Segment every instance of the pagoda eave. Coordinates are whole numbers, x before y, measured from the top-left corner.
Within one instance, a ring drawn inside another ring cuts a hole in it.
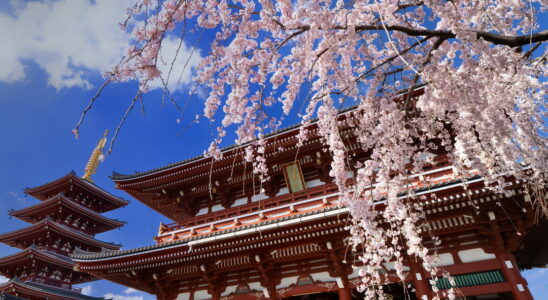
[[[0,292],[18,295],[26,298],[35,299],[44,299],[67,300],[106,300],[102,297],[93,297],[84,295],[76,291],[48,286],[36,283],[26,282],[22,282],[17,279],[13,279],[0,285]]]
[[[93,230],[95,234],[118,228],[124,225],[125,223],[121,221],[112,219],[105,217],[94,211],[70,200],[61,194],[57,195],[32,206],[16,210],[9,211],[9,215],[33,224],[37,222],[36,220],[40,219],[45,215],[58,214],[60,209],[62,208],[66,209],[76,215],[90,220],[95,224],[100,224],[99,228]]]
[[[33,243],[28,243],[28,245],[21,247],[19,242],[24,241],[28,239],[32,240],[32,237],[46,237],[49,232],[55,232],[61,236],[70,238],[83,244],[98,248],[104,248],[112,250],[117,250],[122,246],[115,244],[109,243],[97,240],[93,237],[77,231],[66,226],[55,222],[48,218],[45,218],[39,222],[27,227],[16,230],[8,233],[0,234],[0,242],[4,243],[13,247],[21,248],[25,248],[31,245]]]
[[[65,186],[75,185],[81,188],[87,192],[97,196],[108,203],[108,207],[104,208],[99,211],[103,212],[126,206],[130,202],[115,196],[103,190],[92,183],[78,176],[73,172],[70,173],[58,179],[36,187],[31,188],[27,188],[23,191],[29,195],[33,196],[35,198],[43,201],[49,199],[52,195],[57,194],[61,191],[63,191]]]

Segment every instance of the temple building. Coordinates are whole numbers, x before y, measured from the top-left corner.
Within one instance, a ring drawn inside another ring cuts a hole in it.
[[[169,224],[160,224],[155,245],[135,249],[97,253],[79,251],[72,255],[80,271],[155,295],[162,300],[185,299],[342,299],[346,300],[363,298],[355,287],[360,283],[358,254],[348,250],[348,207],[339,197],[338,191],[329,174],[331,160],[318,136],[316,124],[309,127],[309,138],[301,147],[297,146],[298,127],[287,128],[266,137],[266,157],[270,179],[261,186],[249,163],[243,159],[244,145],[225,148],[221,160],[201,156],[130,176],[115,173],[112,177],[117,187],[173,221]],[[442,244],[435,246],[426,235],[424,244],[438,252],[441,270],[449,272],[453,277],[458,297],[469,299],[533,299],[520,269],[546,265],[547,261],[546,223],[536,224],[532,198],[522,181],[506,178],[506,196],[494,193],[473,170],[466,174],[457,174],[441,152],[430,166],[413,176],[413,188],[416,195],[424,196],[420,203],[426,215],[426,224],[432,233],[440,238]],[[393,299],[431,299],[435,294],[428,274],[414,258],[408,257],[406,261],[406,277],[404,282],[395,275],[393,263],[385,263],[386,291]],[[359,146],[348,129],[342,128],[351,166],[368,156]],[[434,284],[443,299],[452,283],[441,277]],[[383,201],[379,200],[376,207],[382,213]],[[348,180],[352,181],[353,174],[349,171]]]
[[[17,253],[0,258],[0,274],[11,279],[0,285],[0,299],[18,299],[85,300],[102,299],[81,294],[81,289],[72,286],[98,279],[93,276],[75,269],[76,264],[68,255],[78,249],[93,252],[115,251],[120,249],[121,245],[102,241],[95,238],[96,234],[118,228],[124,225],[122,221],[110,219],[100,214],[128,205],[127,201],[110,194],[93,183],[91,176],[95,171],[107,137],[103,137],[93,152],[83,179],[72,172],[58,179],[36,187],[25,189],[25,193],[41,202],[22,209],[9,211],[10,215],[31,224],[27,227],[10,232],[0,234],[0,242],[22,250]]]

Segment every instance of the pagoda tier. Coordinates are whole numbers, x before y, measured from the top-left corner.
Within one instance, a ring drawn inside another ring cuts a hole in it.
[[[63,177],[40,186],[25,189],[25,193],[32,196],[37,199],[44,201],[62,193],[68,198],[88,208],[100,213],[105,212],[128,205],[128,201],[124,200],[109,193],[103,190],[94,184],[77,176],[74,172],[72,172]]]
[[[14,278],[7,282],[0,285],[0,295],[4,293],[9,295],[4,299],[8,300],[13,299],[21,299],[16,297],[22,297],[22,299],[33,300],[42,300],[46,299],[63,300],[106,300],[101,297],[93,297],[82,294],[80,289],[71,289],[59,288],[49,285],[32,282],[26,282],[16,278]]]
[[[96,239],[92,236],[53,221],[51,218],[47,217],[30,226],[21,229],[6,233],[0,235],[0,242],[20,249],[24,249],[34,245],[40,249],[45,249],[62,254],[71,253],[76,247],[90,251],[100,251],[103,249],[118,250],[122,245],[112,243],[104,242]]]
[[[95,211],[85,207],[69,199],[62,194],[57,195],[37,204],[18,210],[11,210],[8,215],[16,217],[22,220],[33,224],[40,221],[46,217],[48,217],[71,228],[82,231],[90,235],[94,235],[103,232],[124,226],[124,222],[107,218],[99,214]]]
[[[119,198],[103,190],[94,184],[91,176],[95,173],[106,142],[107,131],[94,149],[86,166],[82,179],[72,172],[61,178],[33,188],[26,188],[25,193],[39,200],[38,204],[9,212],[10,215],[32,224],[30,226],[9,232],[0,234],[0,242],[23,250],[17,253],[0,258],[0,274],[10,278],[10,281],[0,285],[0,294],[24,298],[32,300],[45,299],[65,300],[80,299],[86,300],[101,299],[81,294],[81,290],[72,288],[73,284],[79,284],[95,280],[97,278],[77,270],[75,264],[69,255],[77,249],[95,252],[120,250],[121,245],[98,240],[94,236],[99,233],[121,227],[124,222],[107,218],[99,214],[127,205],[128,201]]]
[[[68,288],[73,284],[79,284],[95,280],[95,278],[85,273],[74,271],[75,263],[68,257],[64,256],[45,250],[37,248],[33,246],[9,256],[0,258],[0,264],[2,267],[0,274],[9,278],[18,278],[24,281],[29,281],[48,284],[49,285]]]
[[[0,293],[0,300],[28,300],[26,299],[14,296],[1,292]]]

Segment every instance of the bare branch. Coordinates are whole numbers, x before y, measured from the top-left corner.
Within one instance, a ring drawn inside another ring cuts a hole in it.
[[[82,113],[80,118],[75,127],[73,130],[74,135],[75,134],[76,138],[78,138],[79,133],[79,129],[84,120],[85,117],[88,112],[92,107],[95,101],[100,95],[104,88],[111,82],[112,78],[113,77],[109,77],[98,90],[95,95],[91,98],[87,106]]]
[[[548,41],[548,29],[534,34],[515,36],[509,36],[482,31],[474,31],[477,38],[499,45],[505,45],[511,47],[517,47],[534,43]],[[418,29],[404,26],[394,25],[387,25],[386,30],[402,32],[412,36],[438,37],[448,39],[456,38],[456,36],[453,32],[446,30],[438,30]],[[356,32],[361,31],[376,31],[385,29],[381,24],[376,25],[363,25],[355,27]],[[335,26],[328,29],[337,30],[347,30],[348,26]],[[311,29],[309,25],[294,29],[306,30]]]
[[[115,130],[114,135],[110,142],[108,153],[109,154],[112,152],[114,144],[116,140],[120,130],[124,123],[127,118],[127,117],[133,108],[137,100],[142,99],[142,92],[139,88],[136,94],[133,98],[130,104],[123,117],[118,125]]]

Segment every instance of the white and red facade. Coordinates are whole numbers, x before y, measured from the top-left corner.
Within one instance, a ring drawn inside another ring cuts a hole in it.
[[[80,271],[157,295],[159,299],[278,299],[307,296],[317,299],[349,299],[361,297],[354,287],[360,282],[358,253],[352,253],[347,246],[348,207],[340,201],[337,188],[328,175],[330,160],[313,128],[308,141],[298,149],[296,134],[299,128],[292,128],[267,137],[267,162],[270,172],[270,180],[261,186],[242,158],[243,149],[239,147],[225,149],[221,160],[199,157],[147,172],[130,175],[114,174],[113,179],[118,187],[153,209],[173,220],[173,224],[161,224],[156,238],[157,244],[142,248],[97,254],[81,252],[73,256]],[[507,196],[494,194],[474,172],[457,175],[441,153],[433,165],[413,177],[414,193],[427,197],[419,202],[426,214],[425,226],[442,241],[436,250],[441,260],[440,269],[449,272],[457,283],[457,295],[468,297],[490,297],[494,299],[533,299],[518,268],[546,264],[540,252],[530,251],[531,245],[523,242],[535,238],[527,235],[528,231],[543,232],[547,224],[535,225],[535,210],[522,182],[507,178]],[[412,257],[407,257],[405,282],[396,276],[390,263],[385,264],[386,288],[396,299],[403,296],[404,288],[411,292],[411,298],[430,299],[434,296],[428,275]],[[366,155],[348,133],[347,145],[351,162],[361,161]],[[289,181],[287,165],[298,166],[301,181],[298,185]],[[442,298],[449,284],[441,279],[437,282]],[[435,248],[428,236],[424,236],[426,245]],[[377,207],[382,214],[383,202],[379,200]],[[348,177],[351,185],[352,176],[349,172]]]

